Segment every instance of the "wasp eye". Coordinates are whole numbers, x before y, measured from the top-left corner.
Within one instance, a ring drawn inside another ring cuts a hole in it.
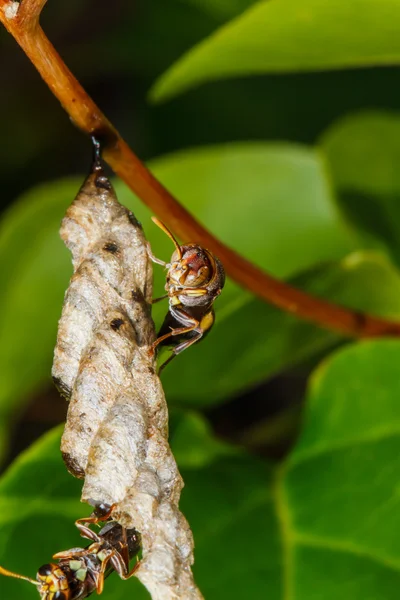
[[[67,596],[64,592],[58,591],[57,591],[53,597],[53,600],[67,600]]]
[[[49,564],[45,564],[39,568],[38,573],[40,576],[45,577],[51,575],[53,571],[53,565]]]

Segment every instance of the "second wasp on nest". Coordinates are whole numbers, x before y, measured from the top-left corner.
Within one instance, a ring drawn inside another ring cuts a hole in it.
[[[177,355],[204,337],[211,329],[215,320],[213,305],[214,301],[220,294],[225,282],[225,273],[221,262],[210,251],[195,243],[188,243],[180,246],[173,235],[161,221],[152,216],[153,222],[165,232],[175,245],[175,250],[168,264],[155,257],[149,247],[149,255],[152,260],[168,269],[165,289],[168,293],[152,302],[156,302],[165,298],[169,299],[169,311],[159,332],[157,340],[152,345],[153,352],[159,346],[172,346],[172,354],[161,366],[159,372]]]
[[[96,509],[91,517],[77,520],[76,524],[82,537],[91,540],[91,544],[85,548],[73,548],[56,554],[52,557],[58,560],[58,564],[51,563],[41,566],[38,571],[36,580],[7,570],[0,566],[0,574],[28,581],[37,587],[42,600],[83,600],[89,596],[95,591],[99,594],[103,592],[104,580],[114,570],[123,580],[130,579],[139,565],[138,561],[130,570],[129,561],[140,552],[141,542],[139,533],[134,529],[126,529],[111,519],[112,506],[100,505]],[[102,522],[107,522],[97,534],[88,525]]]

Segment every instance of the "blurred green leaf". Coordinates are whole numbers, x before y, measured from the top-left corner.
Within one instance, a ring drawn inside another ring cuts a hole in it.
[[[37,187],[21,197],[4,216],[0,225],[0,270],[2,274],[2,293],[0,297],[0,360],[2,375],[0,382],[0,455],[4,452],[9,432],[8,419],[17,412],[40,385],[50,380],[50,368],[56,337],[57,324],[65,291],[72,269],[69,254],[59,238],[58,229],[64,212],[79,188],[77,183],[64,181]]]
[[[369,111],[349,116],[335,124],[323,135],[320,144],[326,156],[333,184],[337,192],[337,196],[345,214],[358,230],[364,233],[364,239],[371,244],[378,244],[389,249],[397,260],[400,261],[400,176],[399,172],[400,156],[400,113]]]
[[[193,5],[206,12],[207,12],[216,17],[225,18],[231,18],[239,14],[252,5],[256,3],[256,0],[182,0],[185,2]]]
[[[179,356],[162,374],[162,380],[170,401],[200,406],[212,405],[227,399],[295,364],[316,357],[344,340],[338,335],[305,322],[274,308],[255,298],[246,296],[238,290],[237,298],[224,305],[216,304],[217,317],[214,329],[206,340]],[[292,280],[293,285],[316,295],[350,307],[384,317],[400,320],[400,273],[384,256],[370,253],[355,253],[338,263],[327,265],[314,270]]]
[[[335,354],[315,372],[309,389],[303,433],[288,460],[275,471],[259,460],[240,453],[224,457],[210,452],[210,457],[200,466],[194,461],[182,469],[185,485],[182,498],[182,508],[192,527],[196,544],[194,569],[197,582],[206,598],[245,600],[267,596],[273,599],[288,596],[306,600],[335,599],[339,596],[356,600],[397,600],[400,580],[400,544],[397,533],[399,524],[400,414],[398,409],[400,341],[386,340],[355,344]],[[76,545],[77,538],[72,519],[84,515],[88,507],[77,504],[80,483],[68,476],[59,456],[59,428],[46,436],[16,461],[0,482],[0,505],[3,509],[0,521],[0,564],[31,575],[54,551]],[[113,575],[106,583],[104,597],[120,598],[130,590],[140,599],[144,593],[135,581],[123,582]],[[20,587],[30,588],[27,583],[2,578],[2,590],[8,600],[21,598]],[[193,418],[192,423],[177,430],[178,448],[192,445]],[[202,456],[207,456],[211,436],[207,434],[203,440]],[[200,449],[201,442],[199,436],[194,444]],[[31,598],[37,597],[36,590],[31,589]],[[173,450],[176,436],[172,433]]]
[[[185,487],[182,493],[181,507],[191,526],[195,542],[195,561],[193,569],[196,581],[206,600],[254,600],[267,597],[276,600],[283,597],[283,584],[282,545],[272,489],[273,471],[260,460],[244,455],[234,458],[228,458],[217,461],[207,468],[182,471]]]
[[[350,115],[334,124],[322,137],[321,144],[329,160],[330,170],[334,177],[334,184],[340,189],[357,192],[364,192],[372,196],[391,196],[400,190],[400,175],[397,168],[400,154],[400,113],[377,111],[363,111],[358,113]]]
[[[400,60],[400,42],[398,34],[400,23],[400,6],[397,0],[353,0],[349,2],[342,0],[304,0],[300,3],[296,0],[262,0],[229,23],[223,26],[184,55],[157,80],[151,92],[151,100],[162,101],[206,81],[247,75],[303,71],[398,64]]]
[[[169,418],[169,427],[173,443],[173,447],[174,455],[181,469],[198,468],[205,467],[214,462],[218,459],[230,456],[236,456],[242,452],[234,446],[226,443],[214,437],[211,426],[204,418],[194,411],[186,411],[171,408]]]
[[[194,0],[170,0],[166,3],[162,0],[142,0],[135,4],[126,3],[120,17],[112,20],[107,27],[95,31],[94,40],[86,38],[80,45],[71,44],[71,57],[84,77],[90,72],[90,80],[95,76],[107,76],[113,80],[120,73],[125,73],[125,79],[118,82],[118,87],[123,86],[126,90],[131,86],[136,90],[134,103],[145,101],[145,90],[138,93],[137,85],[143,86],[144,82],[141,78],[145,78],[146,89],[154,76],[164,69],[182,53],[211,32],[223,21],[223,15],[211,10],[198,10]],[[98,57],[106,45],[108,51],[99,62]],[[132,106],[125,121],[128,126],[132,116]],[[141,119],[135,119],[135,130],[142,125]]]

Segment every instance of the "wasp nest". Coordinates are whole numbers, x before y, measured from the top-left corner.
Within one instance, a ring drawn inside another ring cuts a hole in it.
[[[54,382],[70,403],[61,448],[66,465],[73,475],[84,479],[82,500],[91,504],[105,503],[116,506],[112,515],[122,526],[139,530],[142,536],[143,558],[136,574],[155,599],[198,599],[202,597],[194,582],[190,567],[193,561],[193,541],[190,529],[178,506],[183,483],[168,443],[168,418],[165,398],[150,350],[156,336],[150,312],[152,293],[152,269],[142,228],[132,213],[118,203],[115,193],[97,160],[92,171],[66,214],[61,227],[61,237],[72,253],[74,272],[65,299],[59,326],[53,369]]]

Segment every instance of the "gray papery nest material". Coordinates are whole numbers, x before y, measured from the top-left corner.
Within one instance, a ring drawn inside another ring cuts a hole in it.
[[[182,599],[195,600],[203,598],[194,582],[190,566],[193,562],[193,538],[188,523],[177,507],[183,483],[168,443],[168,413],[164,394],[149,348],[156,337],[150,311],[152,292],[152,267],[146,251],[146,241],[141,227],[131,212],[119,204],[114,191],[99,164],[95,163],[93,169],[62,221],[61,236],[73,256],[74,273],[65,297],[54,356],[53,377],[60,391],[70,402],[61,448],[66,465],[72,474],[84,479],[82,502],[116,504],[113,516],[121,525],[141,531],[143,546],[143,558],[136,574],[155,600]]]

